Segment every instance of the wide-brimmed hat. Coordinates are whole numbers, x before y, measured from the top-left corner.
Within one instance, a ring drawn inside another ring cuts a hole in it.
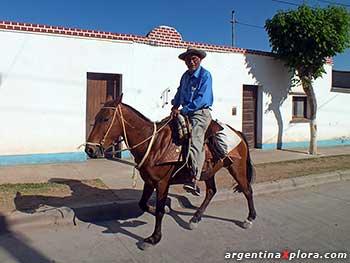
[[[191,55],[195,55],[201,58],[202,59],[206,57],[206,52],[202,50],[191,47],[189,47],[186,52],[183,53],[178,56],[180,60],[185,60],[187,56]]]

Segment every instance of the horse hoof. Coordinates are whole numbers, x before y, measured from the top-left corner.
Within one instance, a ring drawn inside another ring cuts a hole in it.
[[[248,229],[252,228],[253,224],[253,222],[247,219],[243,222],[242,226],[244,229]]]
[[[151,245],[153,244],[146,242],[142,241],[138,243],[137,242],[137,246],[139,249],[144,251],[149,249],[153,247],[155,245]]]
[[[166,214],[167,212],[167,214],[171,212],[171,211],[170,207],[166,206],[164,208]]]
[[[189,223],[189,229],[192,230],[199,228],[198,227],[198,222],[194,222],[190,220]]]

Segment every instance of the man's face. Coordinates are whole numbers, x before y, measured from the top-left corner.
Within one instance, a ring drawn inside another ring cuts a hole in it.
[[[195,55],[189,55],[185,58],[185,62],[190,72],[194,72],[200,65],[201,61],[200,57],[199,57]]]

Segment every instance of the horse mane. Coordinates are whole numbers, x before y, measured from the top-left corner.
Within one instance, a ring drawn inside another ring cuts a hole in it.
[[[122,103],[120,103],[124,106],[135,112],[138,116],[146,121],[153,123],[154,122],[147,117],[131,106],[127,104]],[[166,117],[159,121],[156,121],[156,124],[162,126],[164,125],[169,121],[170,117],[171,116],[166,116]]]
[[[151,122],[152,122],[149,118],[144,115],[137,110],[131,106],[123,103],[121,103],[122,105],[126,107],[135,112],[138,116],[146,121]]]

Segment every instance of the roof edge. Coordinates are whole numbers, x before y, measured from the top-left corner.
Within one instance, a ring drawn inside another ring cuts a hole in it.
[[[241,48],[196,42],[186,41],[182,40],[181,35],[173,27],[167,26],[159,26],[149,32],[154,32],[154,34],[149,33],[145,36],[136,35],[132,34],[116,33],[94,30],[90,30],[46,25],[27,23],[6,21],[0,20],[0,30],[19,31],[30,33],[39,33],[75,37],[83,37],[97,39],[103,39],[133,42],[157,46],[164,46],[178,48],[186,48],[191,46],[215,52],[226,52],[250,54],[274,57],[273,53],[265,51],[254,50]]]

